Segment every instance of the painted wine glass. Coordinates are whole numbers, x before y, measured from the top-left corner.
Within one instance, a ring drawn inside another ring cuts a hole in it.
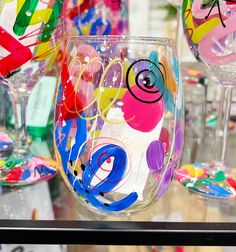
[[[1,84],[6,87],[11,98],[13,106],[15,122],[15,134],[13,154],[5,159],[0,159],[0,183],[4,185],[16,186],[17,185],[24,185],[48,179],[56,175],[56,161],[45,157],[33,156],[30,151],[27,135],[26,124],[26,108],[28,97],[36,83],[50,70],[54,63],[60,44],[63,28],[62,18],[63,0],[29,1],[23,1],[9,0],[7,1],[1,1],[0,10],[0,42],[1,46],[0,55],[0,70]]]
[[[204,162],[195,164],[185,165],[178,171],[177,176],[178,180],[185,186],[193,191],[201,194],[205,196],[223,199],[228,199],[235,198],[236,194],[236,170],[226,166],[226,160],[227,139],[232,93],[232,89],[236,84],[236,30],[235,26],[236,16],[236,1],[203,0],[184,0],[182,7],[182,15],[185,34],[190,48],[197,59],[204,64],[215,77],[221,85],[221,98],[218,115],[218,123],[216,131],[214,147],[213,151],[214,159],[209,163]]]
[[[0,85],[0,158],[6,157],[10,155],[12,155],[11,154],[13,150],[13,141],[8,133],[6,128],[5,125],[5,112],[4,95],[5,91],[4,87]]]
[[[65,2],[67,6],[66,9],[66,31],[68,35],[123,35],[128,34],[128,0],[86,0],[82,1],[78,0],[69,0]]]
[[[182,150],[183,140],[182,86],[177,55],[173,40],[162,38],[142,38],[122,36],[83,36],[69,38],[66,44],[56,104],[54,138],[57,159],[61,166],[61,173],[66,183],[82,204],[94,211],[105,214],[123,215],[138,211],[146,208],[165,193],[172,179],[175,169],[178,165]]]
[[[180,0],[167,0],[169,3],[177,8],[181,8],[182,1]]]
[[[177,15],[176,17],[177,21],[177,25],[176,40],[176,44],[179,55],[180,57],[182,50],[181,52],[182,45],[183,33],[182,26],[181,9],[182,0],[166,0],[177,9]]]

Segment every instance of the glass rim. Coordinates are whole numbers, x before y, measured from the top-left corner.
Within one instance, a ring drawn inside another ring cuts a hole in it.
[[[78,35],[76,36],[68,36],[66,37],[66,41],[77,40],[96,42],[112,41],[117,42],[124,43],[124,42],[145,44],[146,43],[155,44],[159,43],[160,44],[166,45],[173,46],[175,47],[175,43],[174,39],[165,37],[145,36],[124,35]]]

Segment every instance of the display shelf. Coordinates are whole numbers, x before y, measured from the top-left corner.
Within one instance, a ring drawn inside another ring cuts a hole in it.
[[[197,223],[175,222],[162,222],[158,223],[152,222],[131,222],[109,221],[52,221],[6,220],[0,221],[0,239],[1,243],[20,244],[76,244],[85,245],[89,244],[94,245],[173,245],[200,245],[232,246],[236,246],[236,223]]]
[[[0,198],[1,217],[0,224],[0,243],[5,244],[48,244],[99,245],[156,245],[221,246],[236,246],[236,205],[234,201],[230,203],[204,199],[189,191],[175,181],[172,184],[166,195],[146,211],[141,212],[135,215],[124,217],[107,217],[88,211],[85,207],[80,205],[77,201],[66,188],[60,177],[51,182],[60,186],[60,196],[55,198],[53,202],[54,207],[52,209],[47,199],[47,194],[45,188],[49,188],[45,182],[6,193]],[[39,209],[37,220],[26,219],[27,217],[31,218],[31,209]],[[1,199],[5,197],[10,202],[7,202]],[[38,204],[39,201],[41,205],[41,210]],[[53,215],[49,214],[53,209]],[[42,195],[46,196],[43,200]],[[39,196],[41,194],[41,202]]]

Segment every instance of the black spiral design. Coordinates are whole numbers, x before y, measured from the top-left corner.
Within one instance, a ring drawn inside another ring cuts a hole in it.
[[[161,70],[160,67],[162,67],[163,69],[164,74],[165,74],[165,70],[163,65],[159,62],[160,68],[157,64],[152,61],[148,59],[139,59],[134,62],[128,67],[126,75],[126,85],[131,95],[136,99],[141,102],[145,103],[149,103],[149,104],[157,102],[163,97],[164,89],[164,81],[165,79]],[[150,95],[157,94],[157,97],[153,99],[147,101],[142,99],[135,94],[132,89],[129,82],[129,76],[132,69],[136,67],[134,66],[141,63],[146,63],[150,66],[148,67],[143,69],[138,72],[135,77],[135,83],[138,88],[146,93],[149,93]],[[145,74],[145,78],[143,78],[141,83],[140,84],[141,75],[144,76]]]

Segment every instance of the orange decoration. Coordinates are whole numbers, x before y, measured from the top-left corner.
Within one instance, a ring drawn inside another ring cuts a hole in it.
[[[161,68],[162,73],[165,79],[165,83],[167,87],[172,93],[176,93],[178,89],[177,86],[177,85],[173,78],[172,74],[170,70],[171,68],[169,66],[167,61],[165,57],[162,57],[161,60],[161,62],[163,66],[163,68]],[[165,70],[165,71],[163,70],[164,68]]]

